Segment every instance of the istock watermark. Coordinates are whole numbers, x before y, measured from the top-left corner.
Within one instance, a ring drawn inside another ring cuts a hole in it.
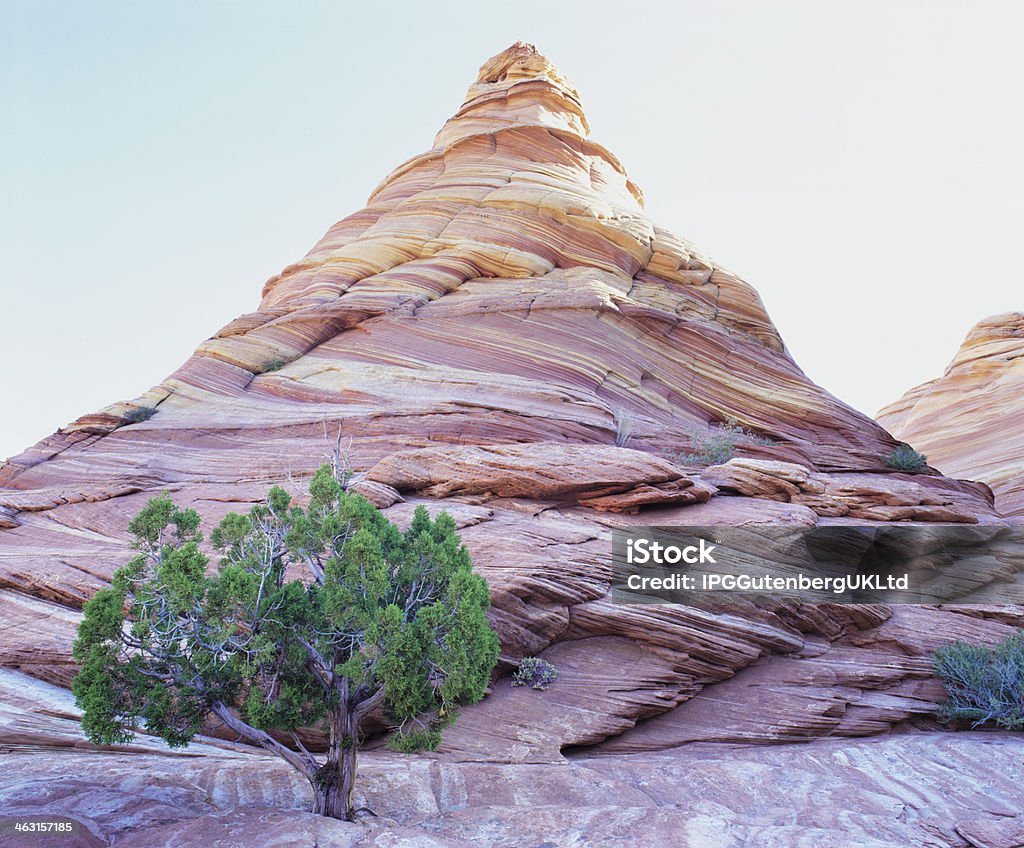
[[[675,603],[704,606],[746,602],[761,604],[786,603],[898,604],[949,603],[1015,604],[1024,602],[1024,527],[914,524],[901,526],[849,525],[806,527],[779,526],[709,527],[654,527],[618,529],[613,532],[613,600],[623,603]]]
[[[856,591],[895,591],[906,592],[909,588],[909,575],[886,575],[884,579],[878,575],[849,575],[825,577],[812,576],[802,573],[793,576],[709,574],[691,575],[676,573],[661,577],[653,577],[632,573],[626,577],[626,588],[631,591],[659,591],[665,589],[699,590],[703,592],[731,592],[775,594],[794,594],[804,592],[830,592],[834,594],[844,594]]]
[[[709,545],[706,539],[699,538],[699,544],[682,547],[675,545],[665,546],[654,540],[641,537],[637,539],[631,538],[627,540],[627,561],[631,564],[646,564],[652,562],[663,564],[676,564],[682,562],[688,564],[699,564],[708,563],[715,564],[715,559],[711,556],[716,545]]]

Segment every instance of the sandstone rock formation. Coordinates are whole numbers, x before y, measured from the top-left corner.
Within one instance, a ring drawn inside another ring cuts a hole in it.
[[[928,727],[940,693],[928,678],[928,647],[957,634],[991,644],[1021,620],[1019,610],[807,606],[780,611],[620,605],[610,598],[612,528],[623,526],[779,524],[806,528],[828,520],[999,522],[984,488],[938,476],[892,474],[883,458],[898,444],[885,430],[812,383],[793,362],[753,288],[647,218],[639,191],[614,156],[590,139],[577,90],[549,61],[528,45],[517,44],[485,63],[462,108],[443,126],[431,150],[398,167],[372,194],[367,206],[333,226],[304,258],[267,282],[260,305],[203,343],[179,370],[139,398],[84,416],[0,467],[0,665],[65,685],[74,672],[68,656],[79,608],[129,555],[126,525],[151,495],[163,490],[202,513],[207,529],[229,511],[243,510],[281,481],[300,497],[313,470],[335,452],[355,474],[353,486],[403,525],[419,504],[450,511],[492,591],[493,619],[502,637],[503,671],[525,654],[551,657],[563,674],[547,693],[511,689],[503,679],[445,735],[442,772],[416,773],[428,801],[440,795],[444,826],[457,835],[481,824],[462,799],[480,779],[514,797],[539,771],[498,778],[477,760],[561,769],[553,786],[567,800],[580,779],[636,800],[608,819],[609,794],[578,802],[597,829],[676,828],[694,812],[652,798],[685,775],[687,763],[665,754],[656,789],[643,789],[639,767],[604,759],[582,778],[565,768],[564,754],[588,745],[615,757],[667,749],[688,741],[773,742],[871,734],[914,723]],[[729,463],[708,469],[686,460],[700,434],[731,421],[760,436]],[[731,822],[727,794],[703,810],[691,844]],[[762,772],[794,765],[799,755],[751,755],[749,766]],[[905,821],[873,844],[903,844]],[[278,826],[254,817],[238,824],[247,832]],[[771,827],[789,828],[775,798]],[[185,825],[174,824],[161,838],[179,841]],[[493,844],[519,844],[504,830]]]
[[[983,481],[995,491],[999,511],[1006,516],[1024,515],[1024,313],[1015,312],[992,316],[978,323],[969,333],[943,375],[911,389],[905,395],[880,411],[877,419],[894,434],[928,455],[930,463],[949,475]]]

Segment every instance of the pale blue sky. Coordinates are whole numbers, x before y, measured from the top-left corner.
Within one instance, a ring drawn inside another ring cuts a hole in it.
[[[198,342],[256,304],[263,281],[302,255],[333,222],[360,207],[379,180],[401,161],[429,147],[435,131],[458,106],[480,63],[518,38],[533,42],[576,81],[596,138],[616,153],[645,192],[649,212],[757,286],[796,359],[816,382],[868,413],[944,367],[970,325],[990,313],[1024,307],[1017,251],[1024,222],[1021,15],[1012,2],[636,2],[376,3],[304,2],[0,2],[0,239],[3,376],[0,457],[14,454],[79,415],[146,390],[182,362]]]

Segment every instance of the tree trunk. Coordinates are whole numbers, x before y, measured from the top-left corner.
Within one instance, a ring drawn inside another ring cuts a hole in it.
[[[314,800],[313,812],[321,815],[351,821],[355,818],[352,803],[352,793],[355,785],[356,767],[356,749],[354,745],[342,750],[338,761],[331,757],[326,764],[319,769],[313,782]]]
[[[284,746],[264,731],[252,727],[238,717],[222,702],[215,702],[210,708],[227,726],[244,738],[278,755],[306,777],[312,788],[314,796],[313,812],[326,816],[352,821],[354,814],[351,798],[355,783],[359,726],[368,709],[380,701],[382,695],[359,704],[354,710],[349,708],[350,700],[344,696],[340,705],[329,712],[330,744],[327,761],[322,767],[304,748],[300,754]]]
[[[357,762],[358,733],[361,715],[350,708],[350,702],[347,693],[342,695],[340,705],[329,713],[330,738],[327,762],[317,770],[311,782],[315,798],[313,812],[332,817],[352,821],[354,816],[351,798],[355,783]]]

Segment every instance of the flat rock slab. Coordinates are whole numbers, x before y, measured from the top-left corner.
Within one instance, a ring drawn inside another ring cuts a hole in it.
[[[905,733],[867,740],[833,740],[777,746],[688,745],[665,753],[578,758],[551,764],[451,762],[442,755],[422,756],[369,752],[362,757],[356,801],[377,813],[353,824],[323,819],[306,812],[310,799],[302,780],[277,758],[220,751],[202,745],[196,756],[79,752],[6,754],[0,781],[0,804],[8,818],[63,816],[79,823],[82,846],[113,844],[135,848],[179,848],[183,846],[302,848],[433,848],[551,846],[722,848],[847,848],[854,845],[870,848],[965,848],[1010,848],[1020,832],[1024,797],[1024,740],[1007,733]]]
[[[978,523],[980,514],[984,514],[985,503],[978,503],[978,493],[968,484],[920,475],[855,473],[826,474],[813,472],[803,465],[778,461],[738,458],[704,469],[701,478],[719,489],[749,497],[804,505],[823,517],[848,517],[871,521],[914,521],[956,523]]]
[[[440,498],[461,495],[488,495],[497,497],[568,498],[577,500],[623,493],[638,487],[672,483],[677,491],[694,485],[679,468],[665,459],[636,450],[604,445],[533,443],[439,447],[399,452],[380,461],[367,474],[368,480],[388,485],[399,491],[418,491],[428,496]]]
[[[990,816],[958,823],[955,830],[975,848],[1021,848],[1024,844],[1024,817],[1000,817]]]

